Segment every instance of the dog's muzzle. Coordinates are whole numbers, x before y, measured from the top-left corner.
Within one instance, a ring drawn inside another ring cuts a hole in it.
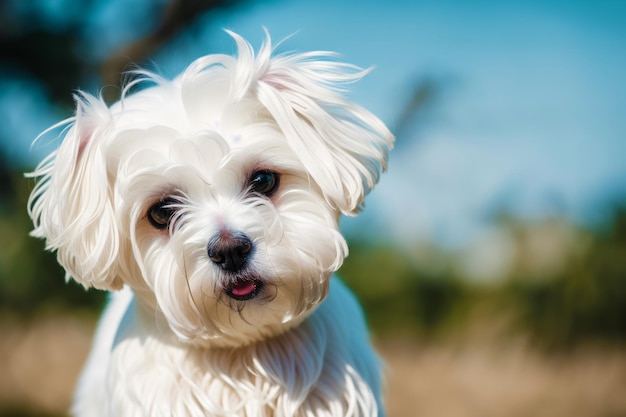
[[[249,300],[256,297],[261,291],[263,286],[263,282],[255,277],[254,274],[247,272],[248,262],[254,251],[254,246],[252,241],[245,234],[236,232],[235,233],[224,230],[210,240],[207,246],[207,251],[209,259],[231,277],[224,289],[225,293],[230,297],[237,300]]]

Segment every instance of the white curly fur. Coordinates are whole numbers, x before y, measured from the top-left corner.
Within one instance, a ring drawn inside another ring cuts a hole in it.
[[[239,50],[236,56],[208,55],[193,62],[182,75],[169,82],[145,71],[125,88],[123,98],[109,108],[99,97],[78,93],[76,115],[43,133],[47,134],[65,125],[63,144],[30,175],[38,179],[28,204],[34,227],[33,235],[44,239],[70,277],[85,286],[114,291],[98,329],[91,354],[78,385],[72,412],[77,416],[382,416],[379,362],[370,344],[360,308],[343,284],[332,276],[347,254],[347,246],[338,229],[340,214],[355,215],[384,168],[394,138],[378,118],[344,98],[341,88],[367,72],[337,61],[333,54],[320,52],[274,55],[269,36],[257,54],[245,40],[231,32]],[[245,234],[253,248],[239,273],[221,268],[206,252],[213,238]],[[257,172],[274,172],[280,182],[275,193],[256,193],[250,178]],[[169,224],[161,230],[147,218],[152,206],[161,201],[168,201]],[[255,283],[259,291],[242,300],[227,290],[243,280]]]

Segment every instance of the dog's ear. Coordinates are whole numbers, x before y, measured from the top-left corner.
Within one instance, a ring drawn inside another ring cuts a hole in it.
[[[256,60],[263,72],[259,76],[256,88],[257,98],[269,111],[286,137],[288,142],[323,192],[328,203],[348,215],[356,215],[365,196],[377,182],[380,174],[386,168],[388,152],[392,147],[394,138],[383,122],[366,110],[347,100],[342,94],[341,86],[359,79],[368,72],[350,65],[334,61],[329,53],[317,53],[277,56],[270,59],[266,44]],[[239,44],[240,55],[244,46]],[[261,64],[265,57],[269,61]]]
[[[58,261],[65,269],[67,278],[73,278],[87,288],[118,289],[122,287],[121,279],[117,275],[116,259],[119,249],[119,237],[114,214],[111,188],[108,180],[106,158],[103,142],[110,119],[109,109],[101,99],[85,94],[80,94],[75,97],[77,102],[76,116],[50,129],[54,130],[62,125],[67,125],[65,138],[57,151],[46,158],[30,176],[39,179],[30,196],[28,204],[29,213],[34,224],[33,236],[45,239],[47,249],[57,252]]]

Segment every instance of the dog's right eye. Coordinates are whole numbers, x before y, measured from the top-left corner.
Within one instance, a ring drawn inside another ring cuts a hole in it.
[[[177,202],[169,197],[168,199],[164,199],[156,203],[149,208],[147,215],[147,217],[152,226],[160,230],[166,229],[169,225],[176,211]]]
[[[250,190],[255,193],[261,194],[270,197],[278,189],[280,182],[280,175],[276,172],[269,170],[261,170],[256,172],[250,177],[249,182]]]

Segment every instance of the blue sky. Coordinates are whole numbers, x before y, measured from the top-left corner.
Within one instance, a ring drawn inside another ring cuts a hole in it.
[[[523,218],[563,214],[577,221],[594,221],[600,206],[614,195],[626,192],[626,102],[626,2],[536,1],[336,1],[275,0],[267,2],[254,2],[238,10],[203,19],[153,57],[163,73],[174,75],[193,59],[208,52],[233,52],[233,44],[220,28],[230,28],[260,46],[265,25],[276,40],[296,32],[283,49],[338,51],[348,61],[364,67],[375,66],[375,71],[353,87],[352,98],[380,116],[394,130],[413,82],[427,77],[442,86],[426,112],[403,134],[380,186],[371,195],[362,217],[345,222],[346,230],[368,230],[371,236],[404,243],[432,240],[448,245],[459,245],[479,234],[494,206],[506,206]],[[14,138],[8,151],[17,158],[27,158],[28,142],[42,129],[65,115],[45,108],[45,91],[23,79],[20,83],[0,81],[0,111],[5,113],[3,126]],[[135,16],[125,14],[127,8],[121,0],[104,2],[92,19],[93,59],[104,57],[141,32],[150,29],[150,21],[138,29]],[[38,0],[53,10],[64,10],[65,0]]]

